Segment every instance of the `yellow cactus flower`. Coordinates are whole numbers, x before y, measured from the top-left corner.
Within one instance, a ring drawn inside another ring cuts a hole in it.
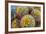
[[[34,14],[36,16],[40,16],[40,11],[35,9]]]
[[[12,25],[13,28],[16,28],[16,20],[17,19],[13,20]]]
[[[17,13],[19,13],[23,11],[23,8],[21,7],[17,7],[16,10]]]
[[[16,9],[16,13],[20,13],[18,14],[25,12],[29,11],[28,10],[28,8],[26,7],[17,7]]]

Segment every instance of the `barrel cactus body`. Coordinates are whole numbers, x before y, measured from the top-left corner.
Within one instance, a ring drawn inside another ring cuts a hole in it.
[[[35,19],[30,15],[26,15],[21,19],[21,23],[20,23],[22,27],[34,27],[35,25]]]

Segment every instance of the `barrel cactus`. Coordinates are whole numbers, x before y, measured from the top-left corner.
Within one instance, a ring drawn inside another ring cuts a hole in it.
[[[20,25],[23,27],[34,27],[35,25],[35,20],[33,16],[29,15],[27,15],[23,16],[23,18],[21,20]]]

